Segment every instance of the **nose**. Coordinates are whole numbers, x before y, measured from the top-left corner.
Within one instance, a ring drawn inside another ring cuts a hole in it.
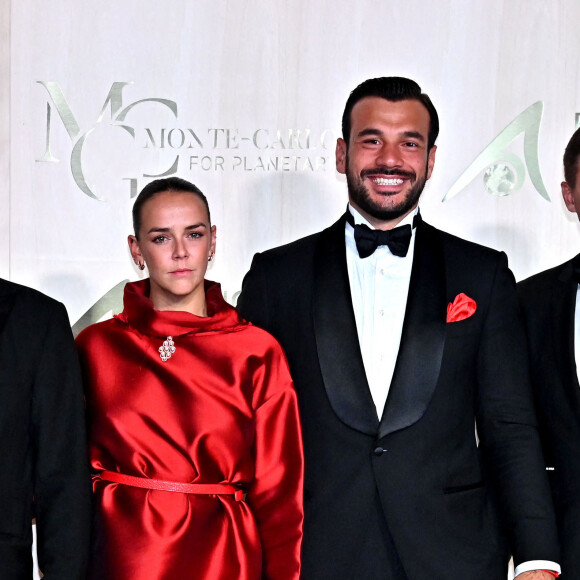
[[[177,238],[174,243],[173,252],[173,259],[182,259],[188,257],[188,253],[186,245],[183,239]]]
[[[376,157],[377,164],[385,166],[390,168],[397,167],[401,167],[403,163],[401,151],[397,144],[393,144],[385,142],[379,150]]]

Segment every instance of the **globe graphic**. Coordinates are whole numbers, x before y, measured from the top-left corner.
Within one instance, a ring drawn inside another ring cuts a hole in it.
[[[505,196],[510,194],[514,190],[516,182],[515,174],[507,164],[504,163],[491,165],[485,172],[483,178],[485,187],[490,194],[497,196]]]

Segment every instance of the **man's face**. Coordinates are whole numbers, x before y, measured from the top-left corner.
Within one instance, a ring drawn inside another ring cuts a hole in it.
[[[421,102],[414,100],[391,102],[379,97],[366,97],[355,104],[351,113],[351,131],[348,145],[343,139],[338,139],[336,151],[337,170],[346,175],[350,202],[374,227],[392,227],[416,207],[426,181],[431,175],[435,159],[435,145],[429,151],[427,147],[430,120],[428,111]]]
[[[576,160],[576,171],[575,188],[565,181],[561,183],[561,188],[564,201],[567,208],[570,212],[575,213],[580,217],[580,160]]]

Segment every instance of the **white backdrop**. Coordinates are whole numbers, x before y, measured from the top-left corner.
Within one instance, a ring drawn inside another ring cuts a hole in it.
[[[346,205],[346,185],[334,168],[334,145],[345,100],[353,87],[370,76],[401,75],[416,79],[439,110],[441,126],[435,170],[421,202],[424,219],[453,233],[506,251],[518,280],[567,259],[580,249],[579,221],[565,212],[559,190],[562,152],[576,125],[580,104],[580,36],[577,32],[580,10],[578,0],[385,0],[381,2],[333,0],[190,0],[0,1],[0,144],[0,275],[39,289],[64,302],[76,328],[105,314],[119,300],[119,283],[142,275],[133,267],[125,243],[130,230],[131,193],[156,175],[173,171],[196,184],[207,194],[218,231],[217,256],[207,276],[221,282],[226,296],[232,303],[254,253],[323,228],[338,217]]]

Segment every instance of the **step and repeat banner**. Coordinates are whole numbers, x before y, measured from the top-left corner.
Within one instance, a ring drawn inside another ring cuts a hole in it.
[[[580,230],[577,217],[566,212],[560,195],[563,150],[580,119],[580,36],[577,31],[580,5],[576,0],[422,0],[348,1],[342,0],[195,0],[102,0],[98,2],[3,0],[0,4],[2,94],[0,118],[0,179],[0,275],[40,290],[65,303],[75,331],[120,309],[123,283],[145,276],[134,267],[127,248],[132,203],[139,190],[155,177],[177,175],[193,182],[207,195],[218,234],[216,255],[207,276],[220,282],[227,300],[234,304],[253,254],[327,227],[345,210],[346,182],[335,170],[334,151],[344,104],[351,89],[368,77],[391,75],[411,76],[430,95],[440,115],[441,128],[434,171],[420,203],[425,220],[458,235],[505,251],[518,280],[563,261],[580,251]]]
[[[329,0],[257,1],[112,1],[81,3],[27,1],[4,3],[4,22],[8,19],[3,79],[8,115],[3,116],[2,207],[3,238],[0,274],[48,293],[66,304],[75,330],[119,308],[123,282],[140,277],[127,251],[131,206],[137,191],[157,176],[178,175],[195,183],[207,194],[218,233],[217,255],[207,275],[222,283],[225,296],[233,304],[254,253],[316,231],[333,222],[344,209],[347,197],[345,180],[335,172],[334,150],[344,104],[351,89],[372,76],[401,75],[416,79],[438,108],[441,126],[435,170],[421,202],[424,219],[453,233],[506,251],[518,279],[564,260],[580,250],[580,233],[575,216],[567,215],[561,199],[562,153],[580,114],[580,40],[575,27],[580,11],[577,1],[508,0],[415,2],[400,1],[344,3]]]

